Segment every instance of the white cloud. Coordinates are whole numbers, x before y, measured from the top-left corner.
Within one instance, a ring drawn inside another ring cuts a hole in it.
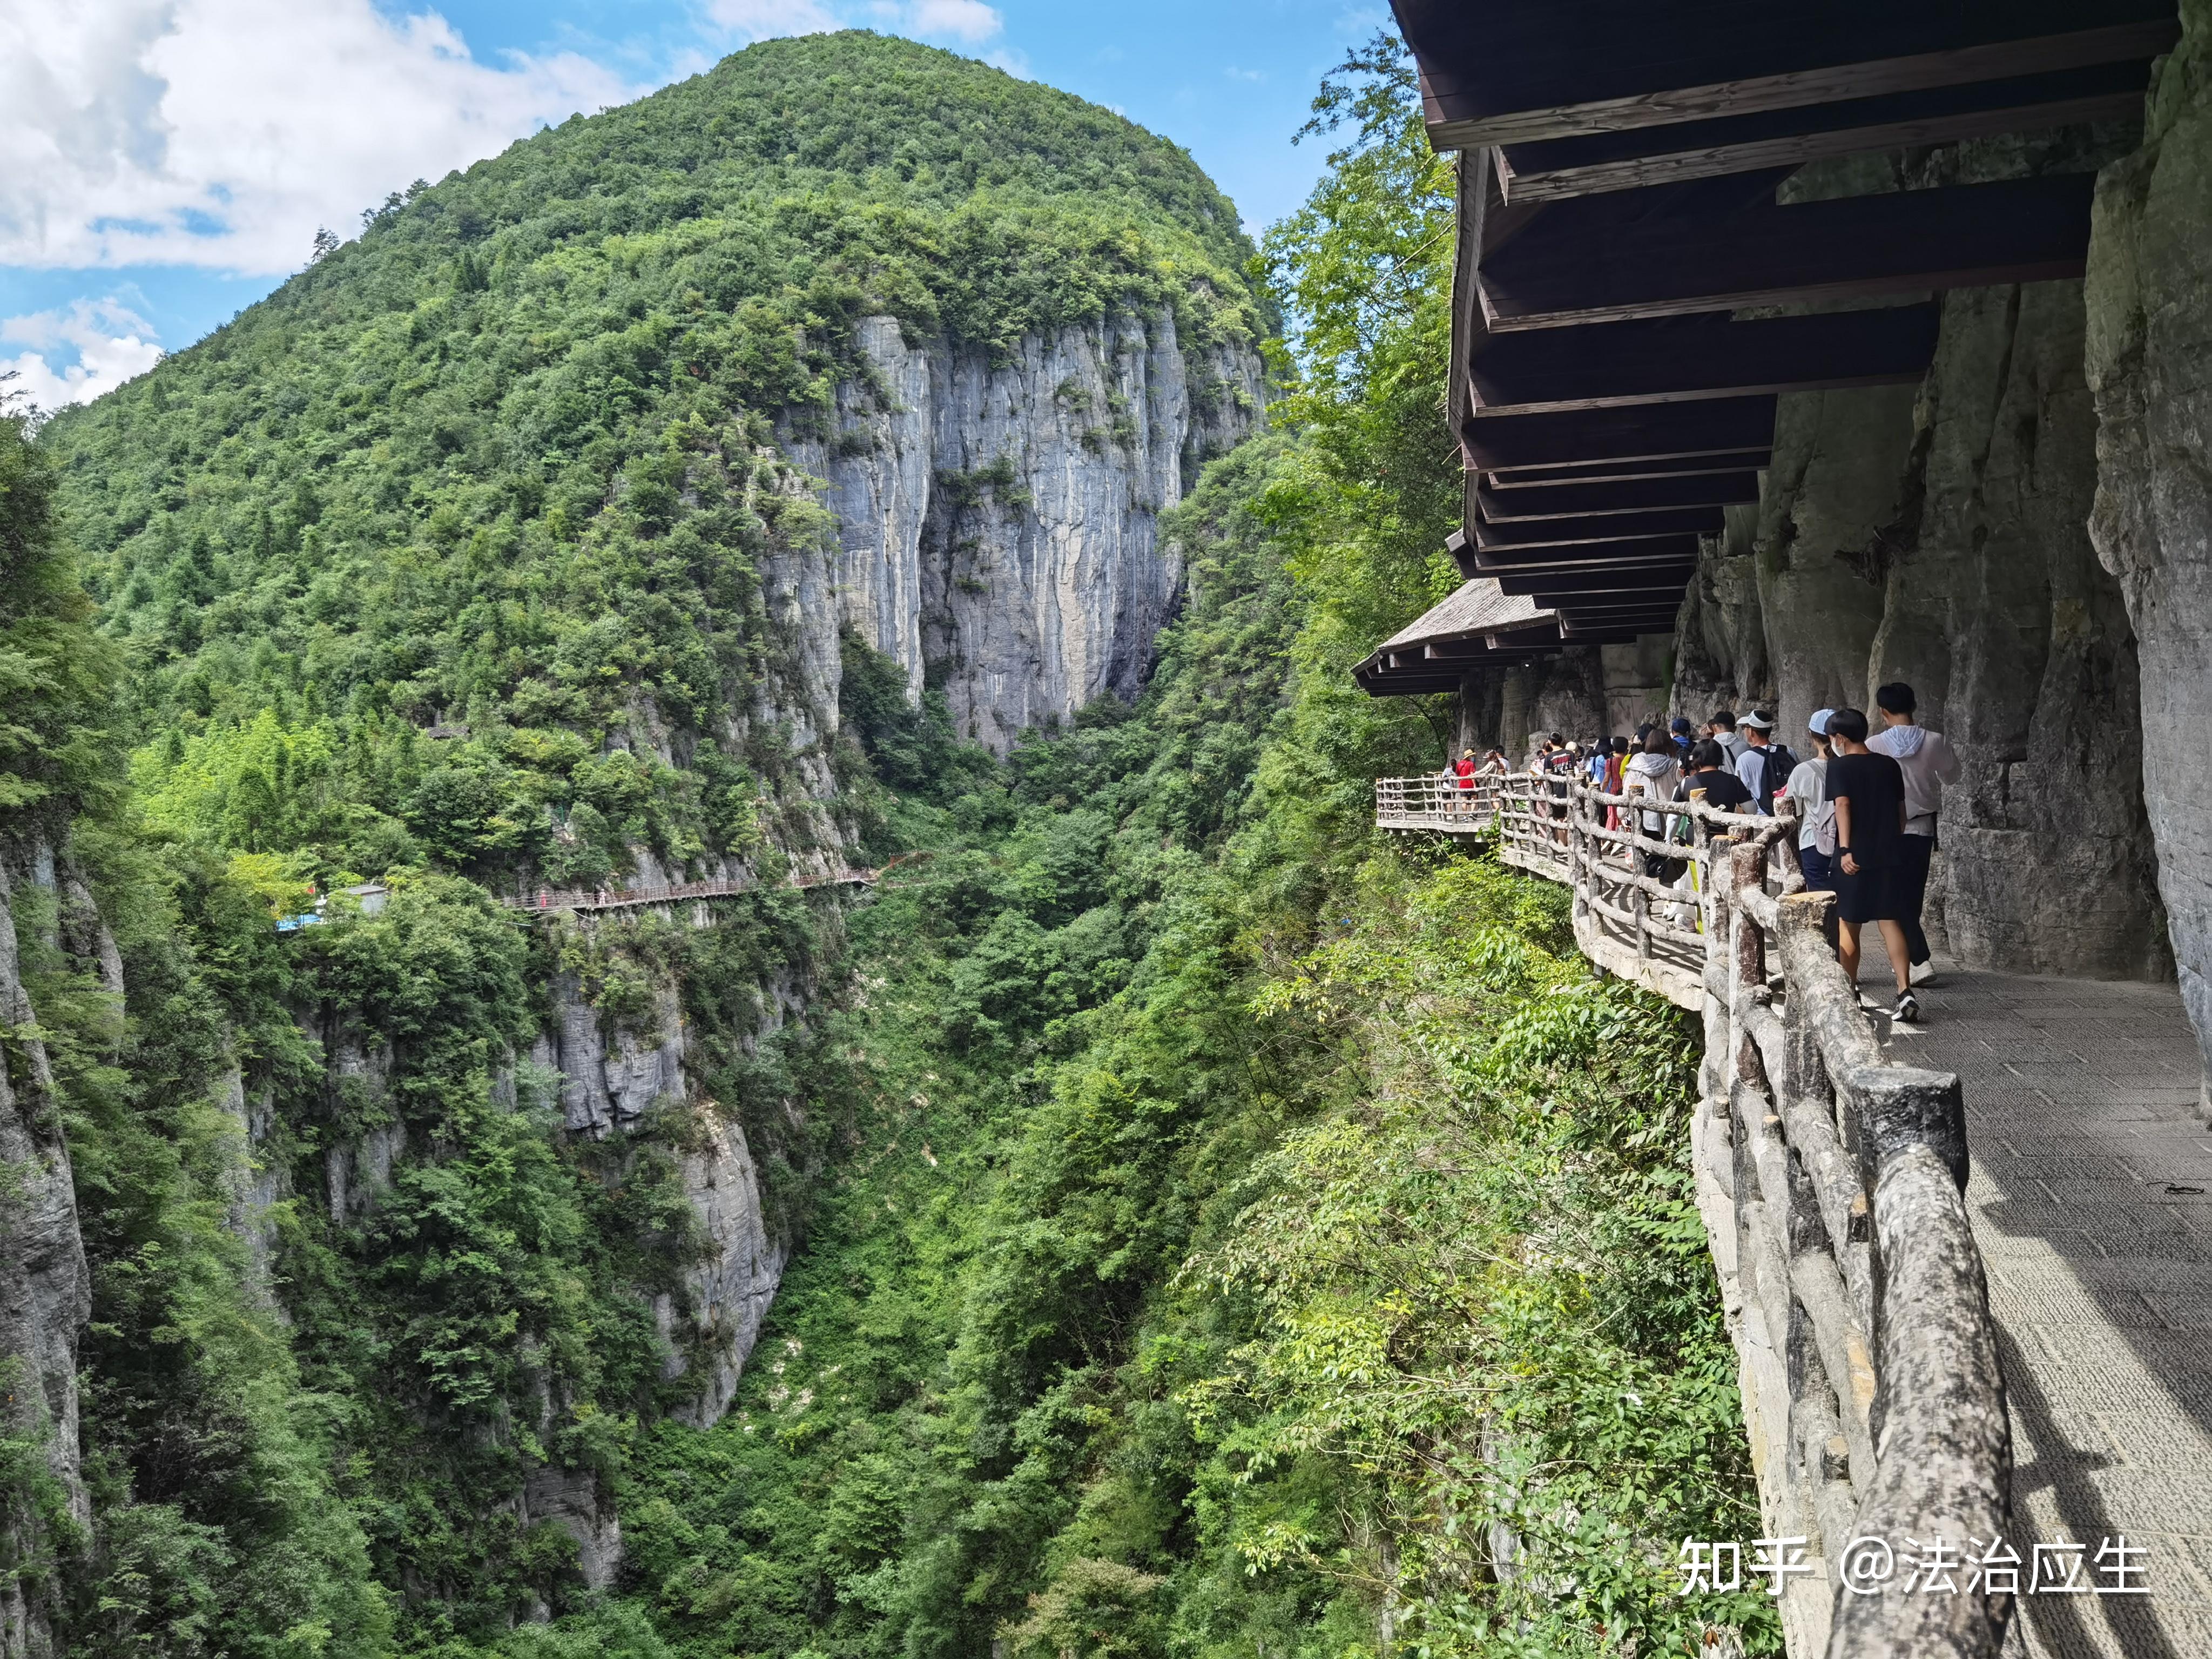
[[[866,0],[843,9],[842,27],[846,22],[926,40],[948,40],[972,46],[997,37],[1004,28],[1002,14],[982,0]]]
[[[300,268],[319,225],[353,235],[361,213],[418,177],[436,179],[572,113],[627,101],[646,89],[577,51],[507,54],[496,64],[477,61],[454,27],[434,9],[393,15],[377,0],[0,0],[0,264],[54,270],[161,264],[272,276]],[[1005,18],[986,0],[688,0],[703,45],[723,46],[860,23],[971,49],[1001,40]],[[1027,61],[1001,43],[991,60],[1025,76]],[[706,66],[688,52],[674,65],[680,72]]]
[[[838,20],[817,0],[711,0],[708,15],[722,27],[750,40],[830,31],[842,27]]]
[[[1228,78],[1257,83],[1264,82],[1267,78],[1266,73],[1261,70],[1243,69],[1231,64],[1225,69],[1224,73]]]
[[[995,37],[1003,28],[1003,18],[994,8],[978,0],[915,0],[908,9],[907,27],[918,35],[950,37],[974,45]]]
[[[10,345],[29,348],[13,356],[0,356],[0,374],[15,374],[5,388],[46,411],[88,400],[151,368],[162,356],[151,325],[113,300],[76,301],[66,308],[0,319],[0,350]],[[76,361],[56,364],[54,356],[65,353]]]
[[[0,14],[0,263],[48,268],[161,262],[269,275],[298,268],[319,224],[350,234],[361,210],[419,176],[433,178],[500,150],[539,125],[636,95],[616,74],[575,53],[512,57],[503,69],[476,62],[453,27],[434,11],[391,19],[365,0],[9,0]]]

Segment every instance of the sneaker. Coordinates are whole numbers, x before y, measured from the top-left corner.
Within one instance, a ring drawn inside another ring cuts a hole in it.
[[[1938,976],[1931,961],[1914,964],[1910,969],[1910,984],[1914,988],[1928,988],[1936,986],[1938,982]]]
[[[1893,1018],[1897,1023],[1910,1024],[1920,1023],[1921,1016],[1920,1005],[1910,989],[1899,994],[1893,1012]]]

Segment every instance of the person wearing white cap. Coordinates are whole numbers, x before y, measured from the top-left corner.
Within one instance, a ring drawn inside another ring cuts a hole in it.
[[[1830,752],[1826,726],[1834,711],[1825,708],[1815,712],[1808,723],[1815,751],[1814,757],[1801,762],[1790,775],[1781,796],[1796,805],[1799,819],[1797,856],[1808,890],[1834,890],[1830,862],[1834,855],[1834,807],[1825,797],[1825,776]]]
[[[1769,736],[1775,724],[1771,714],[1757,709],[1738,720],[1744,744],[1731,762],[1733,770],[1751,795],[1753,806],[1761,815],[1771,815],[1771,800],[1798,763],[1796,756],[1785,746],[1771,743]]]

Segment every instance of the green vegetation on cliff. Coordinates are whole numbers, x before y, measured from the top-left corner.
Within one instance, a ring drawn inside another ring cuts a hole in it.
[[[28,441],[0,434],[1,866],[56,848],[98,904],[19,882],[14,923],[70,1138],[94,1307],[82,1348],[91,1528],[57,1516],[28,1442],[0,1442],[0,1570],[34,1586],[71,1652],[470,1659],[920,1659],[1625,1654],[1697,1647],[1709,1621],[1778,1645],[1758,1599],[1677,1597],[1673,1544],[1753,1525],[1732,1370],[1685,1164],[1693,1035],[1675,1015],[1578,963],[1556,896],[1480,858],[1376,841],[1368,781],[1433,761],[1432,710],[1360,697],[1344,670],[1455,580],[1437,553],[1458,508],[1441,410],[1451,202],[1397,54],[1378,45],[1323,90],[1323,129],[1352,131],[1309,207],[1268,238],[1255,293],[1233,211],[1181,153],[1080,102],[904,43],[850,35],[761,46],[635,107],[571,124],[385,210],[349,244],[211,341]],[[1164,526],[1190,562],[1188,598],[1138,706],[1103,703],[997,761],[955,740],[939,700],[908,704],[902,669],[847,641],[837,748],[804,757],[762,690],[799,682],[763,574],[828,532],[772,444],[822,416],[866,312],[994,347],[1115,307],[1174,307],[1185,338],[1255,339],[1282,307],[1291,421],[1216,464]],[[688,1428],[655,1309],[702,1252],[678,1169],[717,1110],[744,1127],[794,1258],[728,1415]],[[763,892],[698,931],[658,923],[522,927],[484,887],[604,876],[641,848],[669,863],[780,860],[840,830],[896,867],[866,903]],[[681,997],[693,1090],[606,1141],[564,1130],[555,1074],[527,1057],[565,978],[616,1034],[649,1034],[664,990]],[[516,1502],[543,1472],[621,1514],[620,1569],[587,1590],[572,1532]],[[345,873],[389,874],[389,908],[280,940],[270,918]],[[94,614],[52,543],[52,501],[78,538]],[[349,1203],[371,1140],[392,1152],[371,1203]],[[104,918],[128,997],[102,992]],[[805,805],[834,775],[834,817]]]
[[[776,720],[750,715],[763,686],[790,696],[793,644],[764,599],[763,572],[835,531],[774,449],[778,431],[820,429],[839,381],[867,376],[852,341],[857,319],[890,313],[910,332],[1008,350],[1024,336],[1121,312],[1174,311],[1184,341],[1256,343],[1263,325],[1235,211],[1183,152],[1079,100],[911,42],[851,34],[768,42],[631,106],[571,121],[369,215],[362,234],[189,352],[49,428],[72,527],[107,633],[127,646],[137,777],[153,818],[326,878],[431,860],[468,872],[588,883],[626,866],[634,845],[671,864],[807,846],[827,830],[793,796],[795,760]]]
[[[1684,1157],[1695,1040],[1681,1017],[1572,958],[1563,895],[1480,860],[1377,845],[1359,819],[1374,732],[1346,728],[1328,677],[1291,665],[1327,647],[1317,603],[1289,572],[1369,523],[1331,483],[1325,447],[1271,438],[1217,465],[1176,521],[1194,556],[1192,596],[1145,702],[1023,747],[1004,776],[909,811],[953,843],[896,873],[851,925],[860,994],[825,1029],[850,1069],[849,1127],[732,1414],[707,1435],[664,1425],[644,1437],[624,1490],[628,1588],[674,1655],[965,1656],[1000,1643],[1017,1656],[1290,1654],[1603,1654],[1695,1650],[1709,1620],[1773,1643],[1757,1598],[1679,1598],[1674,1542],[1754,1526],[1733,1375]],[[1511,1528],[1518,1556],[1500,1559],[1492,1526]]]

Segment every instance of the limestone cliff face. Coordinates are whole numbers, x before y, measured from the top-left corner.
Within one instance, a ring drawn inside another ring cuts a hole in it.
[[[1266,392],[1261,362],[1249,349],[1186,349],[1170,311],[1026,339],[1007,362],[940,340],[908,341],[891,318],[864,319],[858,337],[871,374],[841,388],[832,438],[788,437],[787,453],[828,483],[824,501],[839,522],[838,615],[867,642],[905,665],[912,690],[940,685],[963,733],[1004,751],[1023,727],[1068,714],[1104,694],[1133,697],[1149,670],[1153,638],[1172,609],[1182,578],[1178,556],[1158,538],[1158,514],[1178,502],[1204,460],[1232,447],[1261,416]]]
[[[1722,704],[1775,704],[1794,744],[1813,709],[1846,702],[1871,710],[1874,687],[1892,679],[1915,685],[1924,723],[1949,735],[1966,769],[1943,801],[1930,927],[1962,961],[2022,971],[2137,978],[2170,972],[2142,794],[2136,639],[2118,586],[2100,565],[2087,527],[2097,483],[2097,417],[2083,370],[2085,319],[2081,283],[2057,282],[1946,295],[1936,359],[1919,386],[1792,395],[1782,399],[1772,461],[1758,505],[1731,510],[1728,532],[1708,546],[1682,617],[1675,675],[1675,706],[1695,718]],[[2051,137],[1989,141],[1914,160],[1864,158],[1825,184],[1833,191],[1929,185],[2086,168],[2121,146],[2116,134],[2087,131]],[[1808,169],[1796,188],[1820,191],[1820,169]]]
[[[1694,718],[1720,703],[1774,703],[1794,741],[1813,708],[1847,703],[1871,709],[1874,687],[1895,678],[1915,685],[1925,723],[1948,734],[1966,774],[1945,795],[1929,916],[1954,953],[1968,963],[2027,971],[2137,978],[2166,970],[2153,861],[2142,805],[2135,641],[2117,587],[2098,565],[2085,528],[2094,482],[2094,422],[2080,368],[2083,319],[2079,283],[2056,283],[1948,295],[1936,362],[1922,386],[1784,398],[1773,460],[1759,506],[1734,512],[1729,533],[1709,549],[1683,616],[1675,699]]]
[[[60,896],[52,854],[41,846],[21,858],[0,854],[0,1435],[32,1441],[70,1516],[88,1524],[90,1509],[80,1468],[77,1339],[91,1311],[89,1276],[79,1232],[70,1164],[48,1057],[23,979],[18,916],[55,917]],[[0,1659],[40,1659],[52,1650],[45,1613],[12,1571],[0,1579]],[[12,1562],[36,1559],[53,1546],[40,1515],[0,1492],[0,1555]]]
[[[686,1077],[688,1054],[681,1000],[673,987],[661,988],[649,1030],[611,1030],[600,1012],[585,1000],[576,975],[564,972],[555,981],[552,1019],[531,1058],[547,1072],[558,1071],[560,1105],[569,1133],[599,1139],[635,1131],[651,1110],[690,1111],[690,1129],[678,1154],[678,1171],[696,1220],[703,1249],[685,1272],[682,1297],[661,1297],[655,1304],[656,1319],[667,1346],[666,1376],[692,1375],[696,1390],[678,1415],[696,1426],[710,1427],[726,1411],[780,1282],[791,1243],[770,1227],[758,1166],[742,1127],[695,1096]],[[780,1024],[795,994],[771,987],[769,1024]],[[691,907],[695,925],[714,925],[704,907]]]
[[[2203,803],[2208,723],[2212,723],[2212,3],[2182,0],[2183,41],[2155,75],[2142,149],[2106,168],[2099,182],[2087,281],[2087,377],[2098,411],[2098,483],[2091,531],[2104,566],[2116,576],[2139,646],[2144,787],[2182,991],[2200,1040],[2212,1054],[2212,829]]]

